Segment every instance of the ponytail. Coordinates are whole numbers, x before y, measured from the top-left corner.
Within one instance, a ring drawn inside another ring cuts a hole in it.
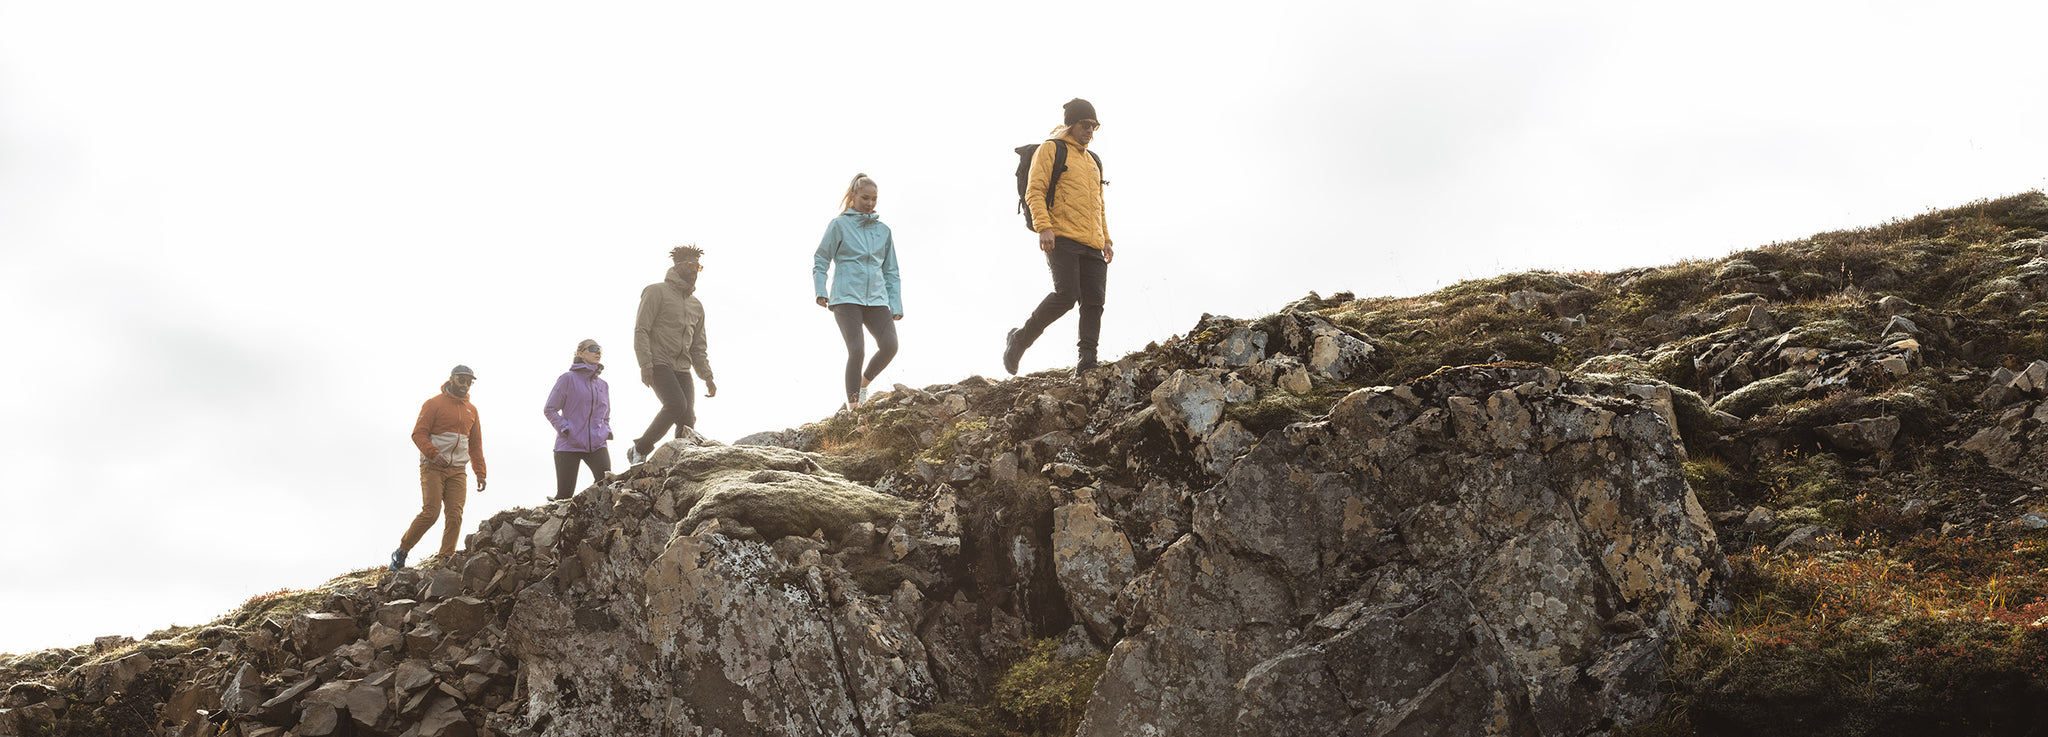
[[[851,207],[858,190],[864,187],[878,187],[874,180],[864,173],[857,173],[850,183],[842,198],[839,210],[842,214]]]

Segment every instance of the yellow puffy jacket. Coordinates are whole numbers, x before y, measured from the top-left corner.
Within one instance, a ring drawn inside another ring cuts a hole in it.
[[[1068,238],[1098,250],[1113,245],[1106,226],[1102,174],[1093,157],[1087,154],[1087,148],[1069,136],[1062,136],[1068,150],[1066,169],[1060,176],[1052,210],[1046,208],[1046,190],[1054,164],[1057,147],[1053,140],[1042,143],[1032,158],[1026,192],[1026,201],[1033,214],[1033,229],[1041,232],[1051,227],[1055,235]]]

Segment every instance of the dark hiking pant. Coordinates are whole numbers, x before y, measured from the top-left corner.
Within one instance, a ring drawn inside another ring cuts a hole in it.
[[[1105,297],[1108,264],[1103,258],[1102,252],[1065,237],[1056,237],[1054,249],[1046,254],[1054,290],[1043,299],[1017,334],[1016,341],[1022,346],[1031,346],[1047,327],[1068,312],[1076,303],[1080,304],[1078,349],[1081,358],[1091,361],[1095,358]]]
[[[696,418],[694,412],[694,382],[689,371],[657,365],[653,367],[651,384],[662,406],[645,433],[633,442],[635,447],[642,454],[650,453],[673,426],[677,438],[684,437],[694,426]]]
[[[600,448],[589,452],[553,451],[557,482],[556,499],[567,499],[572,497],[574,493],[579,463],[590,468],[594,482],[611,470],[611,464],[608,449]]]
[[[834,316],[845,343],[848,355],[844,371],[847,402],[858,402],[860,385],[864,379],[871,381],[890,363],[897,351],[898,345],[893,316],[887,306],[871,306],[844,303],[831,306]],[[865,342],[862,332],[863,325],[875,339],[876,352],[863,373],[862,366]]]

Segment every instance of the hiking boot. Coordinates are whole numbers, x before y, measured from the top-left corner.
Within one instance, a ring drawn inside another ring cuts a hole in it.
[[[630,465],[637,465],[645,461],[646,454],[638,449],[637,445],[629,446],[626,456]]]
[[[1080,377],[1087,371],[1097,368],[1098,364],[1094,359],[1084,357],[1078,361],[1074,369],[1074,373],[1076,377]]]
[[[870,392],[869,387],[865,386],[861,386],[858,390],[858,397],[856,405],[864,405],[868,400]]]
[[[1006,335],[1003,357],[1003,365],[1006,371],[1013,376],[1017,374],[1019,362],[1024,351],[1024,347],[1018,345],[1016,339],[1019,329],[1012,329]]]
[[[408,552],[403,549],[398,549],[393,551],[390,558],[390,569],[396,571],[404,569]]]

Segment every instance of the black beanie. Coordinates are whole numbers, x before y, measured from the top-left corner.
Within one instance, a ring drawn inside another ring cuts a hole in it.
[[[1065,112],[1064,125],[1072,125],[1083,120],[1095,120],[1099,126],[1100,121],[1093,106],[1089,101],[1079,98],[1075,98],[1062,106]]]

